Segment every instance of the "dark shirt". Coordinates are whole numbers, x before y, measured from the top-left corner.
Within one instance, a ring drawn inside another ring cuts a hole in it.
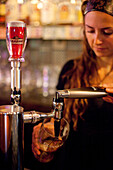
[[[79,170],[113,170],[113,104],[105,102],[102,98],[97,98],[95,99],[90,99],[89,101],[89,105],[86,111],[83,116],[83,119],[79,118],[78,121],[77,131],[73,131],[73,124],[71,121],[70,128],[70,134],[66,143],[64,147],[64,151],[62,151],[61,158],[62,159],[61,163],[62,167],[59,169],[64,170],[72,169]],[[57,87],[59,89],[63,89],[66,81],[66,79],[63,80],[61,79],[62,75],[66,73],[73,65],[73,60],[70,60],[72,61],[67,62],[60,74],[59,81]]]
[[[73,124],[71,121],[70,126],[70,131],[69,136],[67,140],[63,146],[56,152],[53,160],[49,163],[40,163],[35,159],[33,160],[33,164],[31,169],[36,170],[34,169],[43,170],[113,170],[113,104],[105,102],[102,98],[97,98],[95,99],[90,99],[89,101],[89,105],[86,111],[83,116],[84,119],[79,118],[78,121],[77,131],[73,131]],[[59,77],[59,81],[57,87],[57,89],[64,89],[64,86],[66,82],[66,78],[62,80],[61,78],[66,72],[67,71],[71,69],[73,65],[73,60],[71,60],[67,62],[63,68]]]

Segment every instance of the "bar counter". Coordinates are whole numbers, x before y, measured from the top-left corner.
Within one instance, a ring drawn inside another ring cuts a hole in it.
[[[24,94],[22,94],[21,106],[24,107],[24,111],[37,110],[35,111],[47,112],[51,111],[52,107],[52,105],[53,95],[48,95],[50,96],[45,97],[40,94],[36,94],[35,90],[34,93],[32,90],[32,92]],[[6,92],[4,90],[3,92],[1,88],[0,90],[0,105],[8,105],[12,104],[10,102],[10,90]]]

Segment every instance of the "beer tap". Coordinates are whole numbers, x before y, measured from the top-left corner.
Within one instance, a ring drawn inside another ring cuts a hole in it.
[[[59,134],[60,122],[63,117],[64,102],[64,98],[78,99],[82,99],[87,98],[87,99],[92,98],[98,98],[107,96],[109,94],[104,90],[106,89],[103,89],[95,87],[83,87],[85,88],[80,88],[68,89],[60,90],[56,91],[55,96],[53,99],[53,111],[49,113],[44,113],[33,111],[28,112],[24,112],[23,118],[25,123],[34,123],[42,119],[53,117],[56,120],[54,121],[55,135],[58,136]]]
[[[6,28],[6,37],[7,47],[9,52],[10,58],[9,56],[9,60],[11,63],[11,104],[20,105],[21,99],[21,63],[24,62],[23,54],[26,44],[27,39],[26,32],[26,24],[24,22],[18,21],[14,21],[12,22],[8,22]]]
[[[109,94],[104,90],[106,89],[103,89],[95,87],[83,87],[85,88],[80,88],[68,89],[60,90],[56,91],[55,96],[53,99],[53,108],[52,112],[48,113],[36,112],[38,111],[32,111],[24,112],[23,118],[24,120],[24,122],[29,123],[35,123],[41,119],[49,118],[52,117],[58,122],[62,119],[63,115],[64,103],[64,98],[79,99],[77,98],[81,99],[88,98],[86,99],[91,98],[98,98],[107,96]]]
[[[21,99],[21,68],[20,70],[21,66],[21,62],[22,61],[18,60],[11,59],[11,103],[16,105],[20,105]]]
[[[85,88],[80,88],[68,89],[60,90],[56,91],[55,98],[53,100],[53,104],[54,108],[55,116],[56,119],[60,119],[62,118],[63,104],[64,98],[78,99],[82,99],[87,98],[87,99],[91,98],[95,98],[104,97],[108,95],[108,93],[104,90],[106,89],[102,89],[97,87],[83,87]]]
[[[104,97],[108,95],[108,93],[104,90],[106,89],[103,89],[95,87],[83,87],[85,88],[80,88],[68,89],[60,90],[56,91],[55,98],[53,100],[54,112],[55,122],[54,126],[55,130],[55,135],[57,136],[59,135],[60,125],[60,121],[63,116],[64,100],[64,98],[69,98],[73,99],[74,97],[74,99],[95,98]]]

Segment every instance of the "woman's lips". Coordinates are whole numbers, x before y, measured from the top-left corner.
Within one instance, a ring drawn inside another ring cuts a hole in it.
[[[106,49],[107,48],[99,47],[95,47],[93,48],[97,51],[105,51]]]

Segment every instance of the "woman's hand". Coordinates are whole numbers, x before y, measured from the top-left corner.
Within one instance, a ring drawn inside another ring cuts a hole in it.
[[[40,149],[40,145],[38,143],[38,137],[40,129],[42,125],[42,123],[37,124],[39,125],[34,126],[32,136],[32,152],[33,152],[35,157],[37,158],[39,154],[40,155],[41,154]],[[54,119],[52,118],[51,117],[51,121],[46,123],[45,124],[44,126],[47,131],[53,135],[54,135],[54,130],[53,123]],[[45,139],[49,136],[45,135],[47,136],[44,136],[44,140]]]
[[[113,85],[110,85],[104,84],[103,87],[106,88],[106,92],[113,94]],[[109,95],[105,97],[102,98],[107,102],[112,103],[113,103],[113,95]]]
[[[40,128],[42,124],[42,123],[37,124],[39,125],[34,126],[32,136],[32,151],[35,157],[37,158],[37,155],[40,155],[40,151],[39,148],[40,150],[38,143],[38,135]]]

